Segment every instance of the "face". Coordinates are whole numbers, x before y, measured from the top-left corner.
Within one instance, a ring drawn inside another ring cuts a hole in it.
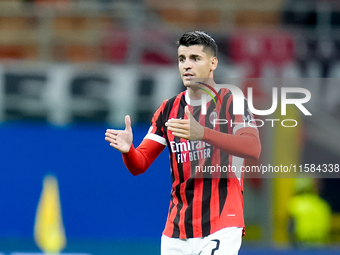
[[[183,83],[186,87],[190,87],[190,81],[194,78],[199,78],[204,79],[209,78],[213,78],[213,72],[217,66],[217,58],[212,55],[209,51],[203,51],[204,46],[200,45],[193,45],[188,47],[180,45],[178,49],[178,60],[179,70]]]

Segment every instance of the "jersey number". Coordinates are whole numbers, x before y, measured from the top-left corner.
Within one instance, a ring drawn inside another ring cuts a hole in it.
[[[219,249],[220,241],[221,240],[216,239],[211,241],[215,241],[216,242],[216,246],[212,251],[211,255],[214,255],[215,251]]]

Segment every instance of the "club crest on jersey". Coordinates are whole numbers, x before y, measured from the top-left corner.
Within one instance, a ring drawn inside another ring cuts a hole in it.
[[[253,115],[249,109],[246,109],[246,112],[243,116],[243,120],[247,122],[252,122],[252,124],[256,124],[255,123]]]
[[[216,111],[214,110],[213,110],[210,115],[209,118],[209,122],[213,125],[215,120],[218,118],[218,115]]]

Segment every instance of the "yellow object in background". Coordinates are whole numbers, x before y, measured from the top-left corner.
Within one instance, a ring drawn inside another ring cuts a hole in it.
[[[288,205],[288,209],[291,215],[294,220],[294,231],[295,237],[297,242],[301,242],[301,244],[313,246],[320,246],[324,245],[328,242],[330,237],[331,223],[331,216],[332,214],[330,206],[320,197],[316,194],[311,192],[306,192],[295,196],[291,199]]]
[[[317,179],[309,178],[299,178],[295,179],[295,195],[290,200],[288,204],[288,211],[293,221],[293,229],[292,238],[291,238],[295,245],[302,247],[321,247],[329,243],[330,239],[332,213],[330,205],[318,195],[318,184]]]
[[[285,127],[281,125],[276,125],[274,130],[273,149],[274,147],[273,161],[275,166],[281,166],[279,165],[288,166],[293,165],[297,166],[300,164],[301,150],[301,127],[303,124],[300,112],[295,105],[287,105],[287,113],[284,119],[295,119],[299,124],[295,127]],[[273,180],[274,185],[273,196],[273,206],[272,210],[273,214],[273,238],[276,245],[283,247],[288,247],[289,243],[289,236],[287,230],[289,217],[287,207],[289,201],[294,194],[294,173],[279,175]],[[276,119],[282,118],[280,114],[281,111],[277,111]]]
[[[37,208],[34,229],[34,239],[36,244],[43,252],[48,253],[58,253],[65,247],[66,243],[66,238],[62,218],[61,207],[59,195],[58,183],[56,177],[49,175],[44,178],[43,183],[43,188]]]

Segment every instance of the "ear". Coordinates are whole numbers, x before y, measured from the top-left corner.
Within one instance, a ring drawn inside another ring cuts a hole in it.
[[[218,62],[218,61],[217,57],[212,57],[211,59],[211,63],[210,67],[211,71],[213,71],[217,68]]]

